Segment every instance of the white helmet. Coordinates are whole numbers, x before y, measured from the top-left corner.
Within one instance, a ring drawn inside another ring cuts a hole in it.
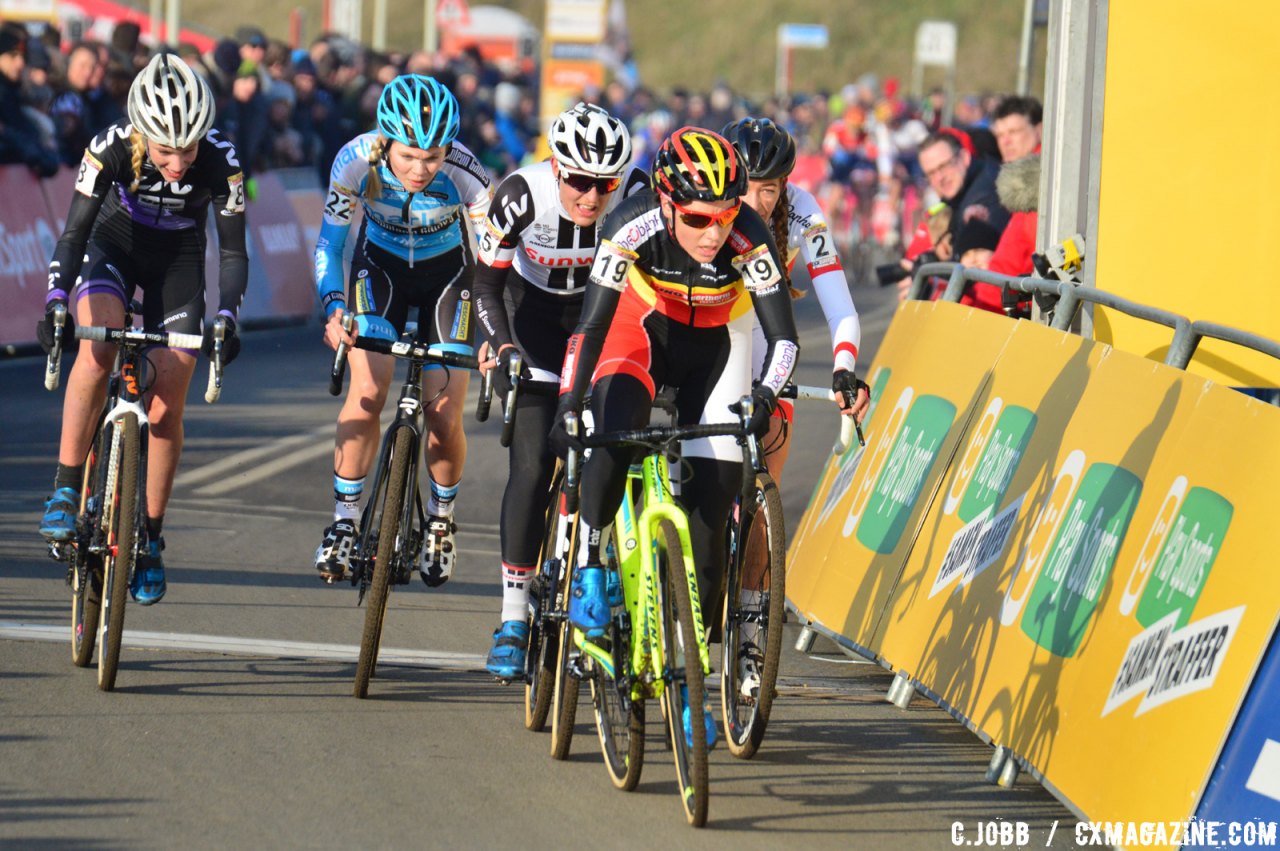
[[[177,56],[157,54],[133,81],[128,95],[127,112],[133,127],[150,141],[176,148],[185,148],[202,138],[212,126],[214,115],[213,96],[208,84]]]
[[[579,102],[574,107],[558,116],[552,124],[548,133],[548,143],[552,153],[561,165],[571,170],[602,176],[612,176],[620,174],[630,162],[632,149],[629,134],[624,124],[600,107]]]

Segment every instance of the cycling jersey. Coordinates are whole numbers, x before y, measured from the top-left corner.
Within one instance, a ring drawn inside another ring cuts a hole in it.
[[[828,324],[833,348],[833,371],[843,369],[855,371],[857,354],[860,344],[860,321],[851,297],[840,259],[821,208],[812,194],[800,187],[788,183],[785,196],[778,203],[790,203],[787,225],[787,255],[789,268],[793,269],[797,258],[802,257]],[[766,351],[764,335],[757,322],[753,347],[753,375],[761,375]]]
[[[664,222],[658,195],[648,189],[626,200],[608,216],[592,270],[581,321],[567,351],[561,376],[561,394],[569,393],[580,404],[600,360],[611,321],[624,293],[670,323],[697,328],[720,328],[749,315],[753,305],[766,338],[766,366],[760,380],[777,394],[794,369],[798,349],[789,292],[782,285],[781,262],[766,224],[754,210],[744,206],[721,250],[711,263],[698,263],[680,247]],[[617,355],[627,361],[632,357],[619,348]],[[619,367],[610,360],[609,370]]]
[[[408,192],[394,175],[384,159],[376,167],[383,189],[375,199],[364,197],[370,170],[368,156],[378,134],[366,133],[351,140],[339,151],[332,168],[320,233],[314,256],[318,294],[327,316],[345,304],[341,258],[355,210],[362,207],[367,224],[366,237],[373,246],[407,261],[411,269],[416,260],[435,257],[464,245],[485,216],[492,194],[491,180],[479,161],[466,147],[456,142],[450,145],[446,158],[430,184],[422,192]]]
[[[594,226],[580,227],[571,220],[560,201],[559,184],[548,160],[519,169],[501,182],[479,234],[479,263],[475,280],[476,312],[494,349],[514,343],[523,353],[535,380],[556,382],[569,332],[577,322],[582,302],[581,295],[587,283],[601,225],[606,215],[628,196],[648,186],[647,176],[635,167],[628,170],[619,189],[610,195],[603,213]],[[503,291],[515,303],[510,314],[504,304]]]
[[[206,244],[206,220],[211,207],[217,210],[214,220],[220,247],[219,312],[236,319],[247,285],[248,261],[245,242],[243,173],[233,146],[211,129],[199,143],[196,158],[179,182],[166,182],[145,154],[136,191],[128,188],[134,183],[132,125],[121,119],[93,137],[81,160],[65,228],[56,245],[49,266],[48,299],[66,299],[71,288],[79,284],[83,293],[101,286],[129,297],[133,286],[159,284],[166,296],[144,300],[144,322],[147,328],[174,331],[199,330],[203,317],[203,261]],[[98,259],[105,257],[134,258],[138,264],[127,269]],[[90,267],[84,264],[91,241],[95,250]],[[174,287],[184,290],[180,297],[167,292]]]

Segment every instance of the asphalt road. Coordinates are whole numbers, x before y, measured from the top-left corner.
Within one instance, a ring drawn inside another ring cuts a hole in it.
[[[186,449],[166,523],[169,596],[155,608],[128,606],[124,649],[115,693],[98,692],[93,672],[70,665],[67,592],[61,566],[49,560],[35,528],[55,461],[61,396],[41,389],[41,359],[0,361],[0,737],[0,846],[18,848],[657,847],[772,848],[785,841],[816,848],[946,848],[982,837],[985,823],[1025,822],[1031,847],[1070,848],[1075,820],[1049,793],[1028,778],[1004,789],[983,780],[991,750],[934,705],[919,697],[904,711],[884,701],[891,676],[820,640],[812,656],[786,649],[780,692],[765,745],[753,761],[737,761],[722,748],[712,753],[710,824],[697,834],[685,825],[656,711],[650,713],[646,767],[637,792],[613,791],[603,770],[585,696],[570,760],[549,759],[549,736],[523,730],[520,687],[497,685],[481,668],[500,606],[497,518],[506,465],[494,423],[468,422],[470,453],[459,508],[461,563],[445,587],[402,586],[392,595],[379,670],[365,702],[349,697],[363,613],[350,586],[324,587],[310,563],[331,506],[331,439],[339,402],[325,393],[328,356],[315,326],[250,332],[218,405],[205,406],[199,373],[188,410]],[[802,407],[783,492],[788,518],[799,518],[836,430],[836,417],[823,406]],[[796,303],[805,349],[800,381],[820,385],[829,373],[825,324],[813,296]],[[890,290],[856,289],[864,326],[864,363],[868,363],[894,309]]]

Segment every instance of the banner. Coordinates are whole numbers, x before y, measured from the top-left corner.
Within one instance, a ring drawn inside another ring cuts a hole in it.
[[[953,305],[918,303],[896,316],[871,372],[877,405],[868,424],[868,450],[831,462],[801,522],[789,556],[788,601],[802,614],[903,673],[984,738],[1009,748],[1068,803],[1095,821],[1182,821],[1192,816],[1280,618],[1280,585],[1259,574],[1260,555],[1271,550],[1275,482],[1280,479],[1280,411],[1219,385],[1079,337]],[[1280,796],[1280,736],[1271,730],[1242,730],[1232,785]],[[1275,684],[1258,693],[1273,720]]]
[[[48,283],[48,266],[60,230],[50,212],[38,181],[25,166],[5,166],[0,168],[0,290],[5,296],[5,308],[0,313],[0,345],[7,346],[35,343],[35,325],[43,316]]]
[[[870,653],[876,653],[879,615],[883,611],[965,425],[982,395],[994,364],[1017,323],[1002,316],[947,303],[911,302],[902,305],[879,349],[870,373],[875,405],[865,424],[867,448],[852,447],[843,457],[832,459],[795,535],[788,560],[788,597],[804,616],[842,634]]]

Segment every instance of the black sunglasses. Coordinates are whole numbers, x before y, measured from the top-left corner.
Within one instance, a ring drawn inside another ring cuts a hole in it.
[[[583,174],[561,171],[560,178],[569,186],[576,191],[584,194],[589,193],[593,187],[602,195],[611,193],[617,190],[622,181],[621,177],[603,178],[598,178]]]

